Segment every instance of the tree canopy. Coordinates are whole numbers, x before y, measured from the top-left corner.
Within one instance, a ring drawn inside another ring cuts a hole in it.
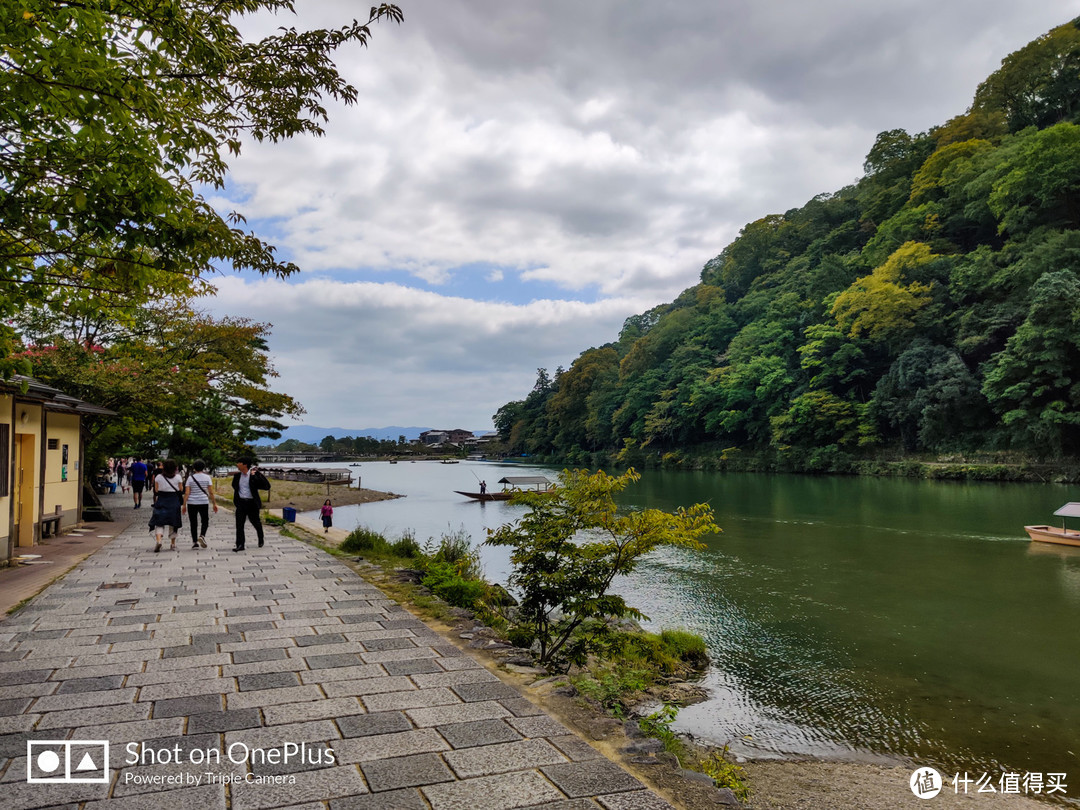
[[[191,309],[186,302],[142,308],[132,329],[111,320],[104,314],[75,314],[31,313],[18,325],[26,347],[17,357],[31,358],[37,378],[78,397],[115,411],[119,417],[87,416],[84,421],[90,437],[88,452],[91,458],[117,453],[168,454],[186,461],[200,457],[212,465],[226,462],[263,437],[277,438],[282,428],[278,418],[301,415],[304,409],[290,396],[273,391],[268,383],[276,376],[267,352],[268,325],[233,317],[217,319]]]
[[[31,307],[91,306],[131,322],[143,294],[184,297],[207,291],[214,268],[223,266],[286,277],[298,268],[277,258],[273,247],[241,227],[241,216],[216,212],[199,190],[224,184],[229,159],[238,155],[245,139],[274,142],[300,134],[320,134],[327,116],[326,99],[355,104],[357,93],[331,61],[336,50],[350,43],[366,45],[376,21],[401,21],[401,9],[388,3],[372,7],[368,18],[333,29],[301,30],[287,26],[262,39],[246,39],[237,23],[243,16],[293,11],[293,0],[10,0],[0,12],[0,278],[0,317],[5,318]],[[8,325],[0,328],[0,372],[11,374],[14,333]]]
[[[1080,104],[1080,19],[1058,27],[1003,60],[1002,67],[981,84],[968,111],[925,133],[883,132],[874,140],[858,182],[789,211],[756,219],[702,269],[700,282],[669,303],[628,319],[616,341],[585,350],[564,373],[541,377],[527,398],[502,406],[495,421],[499,434],[511,451],[595,464],[616,455],[627,464],[693,447],[724,453],[752,450],[802,469],[843,469],[844,460],[881,448],[910,453],[1010,449],[1045,457],[1080,454]]]

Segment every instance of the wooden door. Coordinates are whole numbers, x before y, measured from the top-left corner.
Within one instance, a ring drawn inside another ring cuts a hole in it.
[[[16,434],[16,478],[14,490],[16,499],[15,510],[15,526],[16,545],[20,547],[34,546],[37,500],[35,496],[37,479],[35,444],[35,436],[31,434]]]

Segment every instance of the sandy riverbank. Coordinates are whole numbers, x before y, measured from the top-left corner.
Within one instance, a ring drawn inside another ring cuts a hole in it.
[[[841,807],[850,810],[890,810],[894,808],[967,808],[971,810],[1047,810],[1053,804],[1022,795],[994,793],[978,793],[973,785],[965,795],[962,788],[955,794],[951,783],[954,774],[945,774],[946,786],[935,798],[928,800],[916,797],[908,785],[914,766],[894,766],[846,762],[798,761],[762,761],[745,764],[753,793],[750,805],[754,810],[834,810]]]
[[[403,497],[397,494],[366,489],[334,485],[330,486],[300,482],[270,479],[271,489],[268,497],[263,493],[264,507],[274,509],[290,506],[301,512],[319,510],[326,499],[330,498],[334,507],[375,502]],[[233,495],[230,478],[215,479],[215,494],[221,503],[231,504]]]

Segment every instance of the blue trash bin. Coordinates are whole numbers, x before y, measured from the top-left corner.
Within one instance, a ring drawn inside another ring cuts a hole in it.
[[[282,514],[283,512],[283,519],[287,522],[295,522],[296,518],[296,509],[293,507],[283,507]]]

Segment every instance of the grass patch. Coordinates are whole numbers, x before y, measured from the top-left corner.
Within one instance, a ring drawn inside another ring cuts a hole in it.
[[[10,616],[16,613],[20,610],[27,606],[35,597],[31,596],[26,598],[22,600],[12,607],[7,611],[7,615]]]
[[[684,630],[665,630],[658,634],[644,631],[636,632],[615,632],[609,639],[601,656],[593,658],[579,671],[571,676],[571,681],[579,691],[619,717],[624,717],[630,704],[638,702],[645,691],[671,677],[688,677],[703,670],[709,661],[704,640],[699,636]]]
[[[305,541],[307,538],[295,532],[296,524],[277,517],[265,513],[262,518],[262,523],[278,528],[280,534],[285,537],[298,540]]]
[[[412,531],[406,531],[399,539],[392,541],[381,534],[365,527],[359,527],[351,532],[335,550],[339,556],[357,554],[385,569],[407,568],[423,572],[421,584],[432,593],[430,597],[414,588],[405,596],[409,601],[439,614],[439,619],[453,615],[446,609],[439,609],[435,603],[440,600],[446,605],[473,610],[480,620],[494,628],[506,624],[493,607],[502,600],[502,594],[484,580],[479,556],[464,528],[444,533],[437,542],[432,538],[421,546]]]
[[[604,660],[595,662],[580,672],[569,676],[570,681],[580,693],[597,702],[605,709],[621,719],[626,717],[628,702],[639,697],[650,686],[655,682],[654,674],[642,666],[635,666],[624,658],[616,661]]]

